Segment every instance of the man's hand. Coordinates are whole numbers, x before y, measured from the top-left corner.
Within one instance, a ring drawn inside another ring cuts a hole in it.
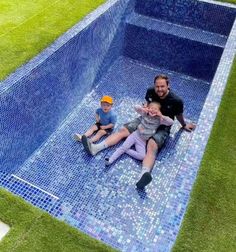
[[[191,123],[187,123],[183,128],[185,130],[189,132],[193,131],[196,127],[196,124]]]

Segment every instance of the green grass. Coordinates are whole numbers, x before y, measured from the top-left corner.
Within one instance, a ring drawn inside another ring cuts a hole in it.
[[[8,75],[21,65],[25,63],[44,49],[63,33],[70,28],[86,15],[101,4],[105,2],[105,0],[66,0],[48,1],[44,0],[36,1],[22,0],[18,1],[10,0],[11,1],[0,0],[0,80],[2,80]]]
[[[0,220],[11,226],[11,228],[9,232],[0,243],[0,251],[3,252],[49,252],[47,251],[58,252],[62,251],[65,252],[85,252],[90,251],[111,252],[115,250],[88,236],[69,226],[63,222],[59,221],[48,214],[30,205],[20,198],[15,196],[0,188]]]
[[[228,3],[236,4],[236,0],[216,0],[216,1]]]

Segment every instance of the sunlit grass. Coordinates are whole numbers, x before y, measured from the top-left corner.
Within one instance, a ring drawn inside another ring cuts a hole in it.
[[[63,33],[74,25],[82,18],[101,4],[105,2],[105,0],[66,0],[48,1],[44,0],[36,1],[23,0],[17,1],[6,1],[0,0],[0,80],[3,79],[17,68],[28,61],[44,49]]]
[[[8,233],[0,243],[0,251],[3,252],[53,252],[90,252],[111,252],[115,250],[90,237],[60,221],[52,217],[48,214],[30,205],[20,198],[15,196],[4,190],[0,189],[0,220],[9,225],[11,230]]]

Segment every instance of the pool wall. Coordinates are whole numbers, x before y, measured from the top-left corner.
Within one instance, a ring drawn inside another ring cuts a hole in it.
[[[0,121],[0,139],[1,143],[0,160],[0,167],[1,171],[13,172],[18,167],[38,148],[59,125],[68,114],[92,88],[94,80],[113,40],[129,1],[124,0],[120,1],[111,1],[99,8],[91,15],[87,16],[83,23],[78,24],[60,38],[51,46],[38,56],[0,84],[0,112],[1,116]],[[120,46],[113,49],[114,54],[112,60],[120,53]]]
[[[225,6],[217,4],[212,4],[206,1],[199,1],[191,0],[187,1],[179,0],[138,0],[135,7],[135,11],[143,15],[153,17],[165,21],[189,27],[200,29],[206,31],[223,35],[228,36],[231,30],[235,17],[235,8],[229,8]]]
[[[126,28],[124,47],[124,54],[129,57],[142,62],[185,74],[190,76],[210,82],[214,75],[224,48],[217,46],[215,46],[173,35],[164,33],[157,30],[150,30],[136,25],[128,24]],[[135,40],[132,38],[138,38]]]

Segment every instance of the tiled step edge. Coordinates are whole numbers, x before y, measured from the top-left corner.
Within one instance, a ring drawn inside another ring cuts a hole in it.
[[[173,35],[178,37],[195,41],[215,46],[219,47],[224,48],[227,40],[227,36],[222,35],[190,27],[186,27],[176,24],[156,19],[142,15],[133,12],[126,18],[126,23],[140,27],[157,32],[160,32]]]

